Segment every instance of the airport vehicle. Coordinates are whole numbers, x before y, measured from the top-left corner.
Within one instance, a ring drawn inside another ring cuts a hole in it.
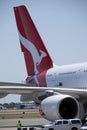
[[[87,130],[87,121],[81,128],[81,130]]]
[[[80,119],[70,119],[68,120],[54,120],[56,121],[49,123],[51,124],[45,125],[43,126],[42,130],[80,130],[82,124]]]
[[[74,64],[70,65],[56,66],[50,56],[38,32],[32,20],[30,15],[27,10],[25,6],[21,5],[23,6],[14,7],[14,11],[17,25],[20,43],[22,52],[23,52],[26,65],[27,73],[28,75],[25,81],[25,83],[18,83],[0,82],[0,96],[1,98],[7,95],[8,94],[21,94],[21,101],[27,101],[32,100],[36,103],[40,104],[40,106],[39,110],[41,115],[45,118],[51,121],[53,121],[59,119],[69,119],[78,117],[82,119],[84,118],[85,113],[87,109],[87,63]]]

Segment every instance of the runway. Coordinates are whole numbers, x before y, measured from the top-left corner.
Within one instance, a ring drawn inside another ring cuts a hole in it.
[[[48,124],[50,122],[48,121],[43,118],[33,118],[31,119],[1,119],[0,122],[0,130],[17,130],[16,125],[18,120],[20,120],[23,128],[26,127],[28,128],[28,129],[29,130],[29,128],[30,127],[39,125],[37,126],[40,126],[46,124]]]
[[[11,119],[24,118],[22,119],[26,118],[30,118],[28,119],[35,118],[41,118],[41,114],[40,116],[38,109],[21,109],[17,110],[18,109],[14,110],[0,110],[0,119]]]
[[[16,126],[18,121],[19,120],[20,120],[23,128],[26,127],[28,128],[27,130],[29,130],[29,128],[30,127],[39,125],[37,126],[40,126],[48,123],[50,122],[41,117],[38,110],[37,109],[33,109],[25,110],[27,109],[23,110],[25,109],[21,110],[1,110],[0,113],[0,130],[17,130]]]

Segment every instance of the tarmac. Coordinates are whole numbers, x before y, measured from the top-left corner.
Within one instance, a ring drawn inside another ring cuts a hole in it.
[[[17,130],[16,126],[18,121],[19,120],[20,120],[22,125],[22,130],[23,128],[27,128],[27,130],[29,130],[30,127],[36,127],[34,126],[39,127],[40,127],[45,124],[48,124],[49,122],[50,121],[43,119],[45,118],[37,118],[27,119],[23,119],[19,118],[21,119],[0,119],[0,130]]]

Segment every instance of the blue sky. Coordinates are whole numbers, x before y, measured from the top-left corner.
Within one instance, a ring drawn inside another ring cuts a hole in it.
[[[17,29],[14,15],[13,8],[15,6],[21,5],[25,4],[28,9],[37,28],[46,46],[55,64],[60,65],[76,63],[85,62],[87,61],[87,0],[43,0],[45,1],[37,0],[38,1],[32,0],[0,0],[0,81],[19,82],[23,81],[26,77],[27,76],[23,55],[21,52],[19,42]],[[19,101],[19,97],[10,95],[6,98],[2,100],[0,100],[0,102],[13,101]]]

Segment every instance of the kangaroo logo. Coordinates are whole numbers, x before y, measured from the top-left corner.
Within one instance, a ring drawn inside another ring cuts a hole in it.
[[[38,73],[37,64],[38,66],[41,62],[43,58],[47,56],[46,52],[45,52],[41,50],[40,51],[41,55],[39,55],[39,53],[37,49],[32,42],[31,42],[25,38],[19,33],[19,37],[21,42],[26,49],[31,53],[33,59],[34,67],[34,71],[36,75]]]

